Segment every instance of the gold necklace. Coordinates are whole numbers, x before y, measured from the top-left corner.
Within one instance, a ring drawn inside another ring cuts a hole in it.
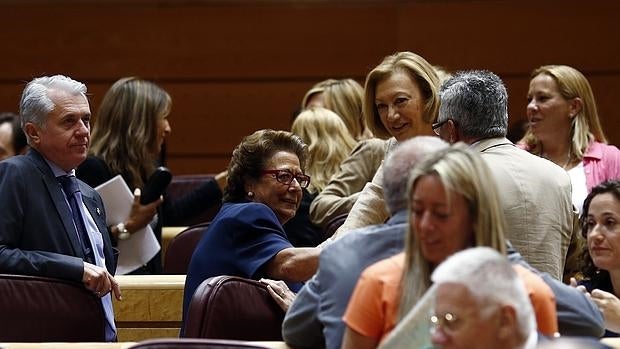
[[[565,164],[560,166],[565,170],[567,170],[567,166],[570,165],[572,159],[571,152],[572,154],[570,147],[569,150],[567,154],[567,158]],[[556,163],[545,154],[547,153],[544,153],[543,152],[542,157],[550,161]],[[559,166],[561,165],[559,164],[555,163]]]
[[[565,163],[562,167],[564,170],[567,170],[567,166],[571,163],[571,154],[569,150],[567,157],[567,159]]]

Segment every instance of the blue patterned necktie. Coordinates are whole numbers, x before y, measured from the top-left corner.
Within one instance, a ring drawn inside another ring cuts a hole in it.
[[[99,259],[96,259],[89,235],[86,228],[86,224],[80,208],[82,201],[82,197],[77,180],[75,176],[64,176],[56,177],[61,185],[67,197],[72,214],[74,225],[77,231],[78,237],[82,246],[85,257],[85,261],[91,264],[106,268],[102,251],[97,252]],[[106,320],[105,336],[107,341],[116,341],[117,337],[114,319],[113,307],[111,297],[111,293],[101,298]]]
[[[79,205],[80,205],[82,201],[81,192],[78,185],[77,178],[74,176],[68,176],[66,175],[57,177],[66,195],[72,214],[73,221],[77,231],[77,235],[82,247],[85,258],[85,261],[91,264],[96,265],[95,259],[92,246],[81,212]]]

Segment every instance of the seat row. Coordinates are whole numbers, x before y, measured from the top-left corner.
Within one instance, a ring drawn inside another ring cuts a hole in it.
[[[104,316],[99,299],[80,284],[54,279],[30,276],[0,274],[0,322],[3,328],[0,332],[0,342],[104,342]],[[219,276],[206,280],[201,284],[192,298],[184,328],[185,337],[196,338],[229,339],[259,341],[281,341],[281,325],[284,313],[271,297],[264,285],[256,281],[232,276]],[[151,338],[178,337],[181,325],[183,289],[185,281],[185,275],[125,275],[117,278],[123,292],[123,300],[114,302],[119,341],[126,342],[135,342]]]

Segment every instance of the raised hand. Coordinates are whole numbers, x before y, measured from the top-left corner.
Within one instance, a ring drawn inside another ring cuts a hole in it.
[[[137,187],[134,192],[134,198],[131,209],[130,213],[125,223],[125,227],[132,233],[133,233],[143,228],[150,223],[157,212],[157,207],[163,203],[163,196],[153,202],[145,205],[140,205],[141,190]]]

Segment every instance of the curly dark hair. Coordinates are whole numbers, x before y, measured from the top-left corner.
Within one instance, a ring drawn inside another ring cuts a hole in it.
[[[299,159],[301,170],[305,171],[308,151],[307,146],[300,137],[286,131],[277,131],[269,129],[255,131],[252,135],[246,136],[234,150],[228,168],[227,185],[224,191],[223,198],[223,202],[238,202],[244,200],[246,197],[245,185],[248,180],[258,180],[260,177],[266,163],[277,151],[286,151],[297,155]]]
[[[587,223],[587,218],[591,202],[595,196],[607,193],[611,193],[616,199],[620,201],[620,180],[616,179],[606,181],[594,187],[590,193],[586,198],[583,205],[583,211],[579,221],[581,228],[581,235],[584,239],[587,239],[588,230]],[[587,244],[586,242],[583,246],[581,255],[583,276],[596,282],[604,282],[609,279],[609,275],[608,271],[600,269],[595,265],[589,253]]]

